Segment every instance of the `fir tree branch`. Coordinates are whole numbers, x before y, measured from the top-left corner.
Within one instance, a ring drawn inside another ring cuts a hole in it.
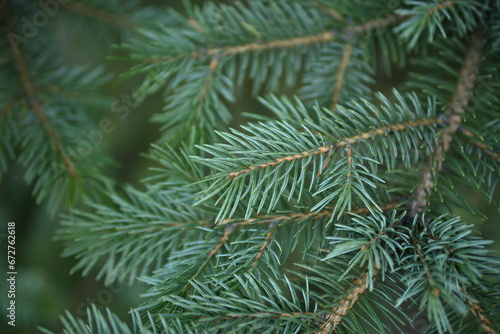
[[[368,274],[366,273],[361,276],[361,279],[357,278],[354,282],[352,290],[349,294],[345,296],[339,301],[340,305],[333,308],[333,314],[329,314],[326,321],[320,326],[321,330],[318,334],[329,334],[333,330],[341,323],[343,319],[353,307],[358,300],[361,295],[366,291],[367,287],[367,280]]]
[[[476,35],[469,48],[466,54],[464,64],[461,71],[459,80],[456,85],[454,94],[446,111],[447,125],[440,134],[437,147],[429,157],[428,164],[423,168],[421,181],[416,190],[416,199],[412,204],[412,215],[414,216],[418,213],[423,211],[427,204],[427,198],[432,192],[435,185],[433,179],[435,172],[442,169],[445,153],[449,150],[453,137],[461,124],[463,115],[468,104],[475,84],[476,73],[479,68],[479,64],[482,52],[481,51],[483,40],[482,36]]]
[[[410,16],[404,15],[390,15],[383,19],[377,19],[369,21],[359,25],[348,28],[345,30],[346,36],[350,36],[352,32],[360,34],[366,33],[373,30],[378,30],[386,27],[403,20],[407,19]]]
[[[314,0],[310,0],[311,4],[316,7],[325,12],[334,19],[339,22],[345,21],[341,14],[336,11],[333,9],[325,6],[319,3],[318,1]]]
[[[454,5],[455,4],[451,1],[446,1],[441,3],[440,3],[429,10],[428,14],[430,16],[434,15],[437,11],[444,10],[442,9],[453,7]]]
[[[286,40],[271,41],[266,43],[253,43],[236,46],[230,46],[222,48],[214,48],[202,51],[198,50],[187,55],[185,54],[178,56],[171,56],[160,58],[149,58],[142,60],[147,63],[155,63],[176,60],[180,57],[187,58],[204,58],[218,55],[229,56],[249,52],[253,52],[264,51],[277,48],[285,48],[298,47],[313,44],[328,42],[332,40],[336,36],[335,32],[326,31],[318,34],[293,38]]]
[[[229,237],[236,229],[234,224],[225,227],[223,234],[214,248],[208,253],[207,257],[203,263],[198,267],[195,273],[191,276],[186,284],[182,290],[181,294],[182,294],[189,290],[192,286],[191,282],[197,278],[203,271],[210,262],[213,257],[216,256],[219,251],[227,242]]]
[[[340,99],[344,82],[344,78],[350,59],[353,49],[353,45],[349,44],[344,47],[342,59],[340,63],[337,75],[335,86],[333,91],[332,106],[332,110],[334,110]]]
[[[65,166],[71,176],[76,179],[78,174],[72,161],[63,148],[58,135],[50,126],[50,122],[35,91],[28,67],[18,47],[13,39],[8,38],[11,49],[12,58],[19,72],[25,94],[26,94],[29,104],[37,116],[40,120],[41,124],[45,131],[49,136],[56,150],[61,156]],[[6,0],[1,3],[3,17],[8,34],[13,33],[9,3]]]
[[[266,248],[270,242],[272,237],[276,230],[276,229],[273,228],[275,224],[271,224],[271,229],[266,235],[264,241],[259,249],[259,251],[255,257],[247,272],[247,273],[251,273],[254,269],[258,261],[262,256],[265,252]]]
[[[483,308],[476,303],[470,298],[466,298],[470,306],[470,310],[471,312],[481,324],[482,330],[483,328],[484,333],[489,334],[497,334],[497,333],[493,328],[492,326],[494,325],[492,321],[484,314],[484,312]]]
[[[106,24],[111,26],[115,26],[121,29],[133,29],[135,26],[135,24],[124,17],[98,8],[93,7],[86,3],[71,1],[66,4],[62,7],[74,13],[94,19],[98,20]]]
[[[203,105],[203,102],[206,98],[213,80],[213,75],[216,70],[217,70],[218,64],[218,56],[214,55],[211,60],[211,61],[209,65],[209,74],[205,79],[205,84],[201,93],[197,101],[197,106],[194,115],[196,116],[192,119],[196,121],[196,117],[199,115]],[[193,121],[190,128],[192,129],[194,125]]]
[[[432,293],[434,295],[438,297],[441,293],[440,289],[436,286],[433,276],[428,264],[424,253],[422,252],[421,247],[417,240],[413,237],[412,242],[415,250],[423,267],[430,287],[433,288]]]
[[[480,148],[485,154],[490,156],[494,158],[497,162],[500,162],[500,154],[492,151],[491,150],[488,146],[481,142],[476,140],[471,140],[472,143],[476,146]],[[465,129],[461,128],[460,127],[460,132],[464,134],[466,136],[470,138],[477,138],[477,136],[473,133]]]
[[[229,56],[250,52],[259,52],[274,49],[296,48],[313,44],[324,43],[332,41],[339,33],[335,31],[326,31],[312,35],[295,37],[288,39],[271,41],[264,43],[252,43],[240,45],[200,50],[196,50],[188,54],[183,54],[158,58],[147,58],[142,61],[146,63],[156,63],[170,61],[182,58],[192,58],[197,59],[216,56],[216,55]],[[362,34],[372,30],[381,29],[406,18],[406,16],[393,15],[383,19],[377,19],[355,26],[347,27],[343,29],[343,35],[350,36],[354,33]]]
[[[434,118],[426,118],[418,120],[394,125],[386,126],[351,137],[342,139],[336,144],[329,146],[323,146],[312,149],[309,151],[304,151],[300,154],[281,157],[272,162],[264,163],[257,166],[251,166],[246,169],[229,173],[228,176],[233,179],[241,175],[251,171],[274,166],[279,164],[309,157],[311,155],[317,155],[331,153],[333,149],[343,147],[373,138],[375,136],[380,136],[392,132],[405,130],[414,127],[425,125],[431,125],[440,124],[444,122],[443,120]]]

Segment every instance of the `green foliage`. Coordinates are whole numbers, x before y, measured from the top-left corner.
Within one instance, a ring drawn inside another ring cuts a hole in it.
[[[497,186],[500,173],[498,43],[498,5],[490,1],[258,1],[224,4],[206,3],[200,8],[187,3],[183,14],[170,9],[159,24],[141,24],[145,16],[137,16],[137,35],[125,39],[119,52],[128,52],[134,64],[126,75],[144,75],[143,85],[134,92],[138,101],[155,92],[163,93],[163,110],[155,111],[151,121],[162,124],[160,138],[149,155],[156,165],[154,175],[145,180],[144,191],[126,185],[123,191],[111,190],[99,199],[89,196],[83,205],[65,214],[58,237],[67,243],[64,255],[78,258],[74,270],[90,275],[95,268],[106,283],[139,279],[151,286],[143,304],[133,310],[133,329],[108,311],[105,315],[94,308],[89,309],[86,322],[68,313],[62,321],[67,333],[280,333],[398,333],[402,332],[443,333],[497,332],[500,328],[498,295],[500,262],[488,248],[491,242],[473,235],[475,230],[457,217],[463,207],[481,216],[471,201],[457,190],[461,184],[479,190],[491,204],[499,202]],[[20,91],[26,101],[18,103],[19,112],[0,115],[12,126],[2,126],[1,157],[18,157],[40,197],[50,192],[51,162],[65,160],[54,141],[35,141],[36,136],[52,137],[30,109],[30,94],[6,84],[10,97],[0,100],[4,108]],[[57,69],[42,77],[41,88],[56,82],[86,93],[88,101],[80,104],[70,96],[38,95],[62,142],[82,124],[86,108],[97,107],[103,98],[91,94],[100,72]],[[265,109],[253,118],[260,120],[244,124],[229,124],[238,117],[229,106],[246,94],[257,96]],[[17,138],[21,124],[30,124],[29,133]],[[88,169],[87,185],[102,174]],[[2,54],[1,61],[15,63],[17,58]],[[63,118],[61,104],[75,111]],[[2,73],[12,71],[13,66],[0,66]]]

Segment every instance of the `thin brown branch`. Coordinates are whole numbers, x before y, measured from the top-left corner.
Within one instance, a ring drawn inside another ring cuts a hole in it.
[[[79,99],[84,97],[81,92],[73,91],[68,90],[58,85],[46,85],[44,88],[51,93],[56,94],[65,95],[72,98]]]
[[[258,52],[273,49],[297,48],[309,45],[330,42],[338,35],[338,32],[332,31],[325,31],[317,34],[291,38],[292,39],[270,41],[263,43],[252,43],[235,46],[230,46],[219,48],[214,48],[202,50],[196,50],[190,53],[157,58],[146,58],[142,62],[151,63],[155,63],[175,60],[181,58],[200,58],[216,56],[216,55],[229,56],[249,52]],[[366,22],[360,25],[344,28],[342,32],[347,36],[357,33],[361,34],[372,30],[384,28],[407,17],[405,16],[392,15],[384,19],[379,19]]]
[[[481,324],[484,333],[489,334],[497,334],[493,327],[493,322],[486,316],[484,311],[482,307],[476,303],[470,298],[466,298],[470,306],[470,310],[471,312],[474,316]],[[467,291],[465,293],[468,295]]]
[[[139,232],[142,233],[152,233],[166,230],[170,227],[183,227],[193,224],[192,226],[211,228],[218,226],[230,226],[236,228],[254,224],[264,224],[275,225],[284,222],[299,222],[309,219],[314,220],[318,220],[322,218],[328,218],[332,216],[331,208],[327,208],[327,209],[317,212],[292,213],[280,215],[264,216],[258,216],[254,218],[244,219],[225,219],[222,224],[216,225],[212,222],[208,220],[191,221],[183,223],[173,222],[166,222],[161,224],[157,224],[146,230]],[[368,208],[358,208],[353,210],[343,212],[341,216],[345,216],[349,214],[362,214],[371,212]],[[381,211],[389,211],[398,208],[401,204],[394,202],[380,206]],[[122,231],[130,230],[130,226],[109,226],[107,230]],[[106,230],[101,230],[101,233],[105,234]]]
[[[314,316],[315,314],[311,312],[292,312],[288,313],[272,312],[256,312],[252,314],[229,314],[209,316],[212,320],[214,316],[221,320],[227,320],[236,318],[240,319],[241,318],[265,318],[263,317],[272,318],[274,317],[279,318],[286,318],[298,316]],[[198,319],[203,319],[206,317],[198,317]]]
[[[485,154],[490,156],[498,162],[500,162],[500,154],[498,153],[493,152],[487,145],[477,140],[472,140],[471,142],[476,146],[480,148]],[[471,132],[462,128],[460,128],[461,133],[465,135],[470,138],[477,138],[477,136]]]
[[[209,65],[209,74],[205,79],[205,83],[202,91],[199,97],[197,102],[197,106],[195,112],[195,116],[199,115],[202,109],[203,104],[206,98],[213,80],[213,75],[216,70],[217,70],[218,64],[218,56],[213,56]],[[196,117],[194,119],[196,122]]]
[[[440,292],[439,288],[435,286],[435,282],[432,274],[427,263],[427,261],[425,257],[417,240],[413,238],[412,242],[419,257],[420,261],[422,264],[425,270],[429,286],[433,288],[432,293],[433,294],[439,297],[440,293]]]
[[[454,4],[452,1],[446,1],[444,2],[439,4],[430,9],[428,13],[430,15],[428,16],[433,16],[436,12],[441,10],[445,8],[449,8],[455,5]]]
[[[341,323],[343,319],[353,307],[361,295],[366,291],[367,287],[367,280],[368,274],[364,273],[361,278],[354,281],[354,286],[349,294],[342,298],[339,302],[340,305],[333,307],[333,313],[328,315],[325,322],[320,326],[321,331],[317,332],[319,334],[327,334],[336,329],[337,326]]]
[[[344,21],[344,19],[341,14],[336,11],[333,9],[325,6],[321,4],[317,1],[316,0],[312,0],[310,1],[312,5],[320,9],[326,13],[330,16],[336,21],[340,22]]]
[[[144,60],[144,62],[153,63],[175,60],[182,56],[190,58],[199,58],[218,55],[229,56],[249,52],[265,51],[271,49],[277,49],[299,47],[307,45],[328,42],[332,40],[336,34],[333,32],[326,31],[318,34],[300,37],[297,37],[286,40],[278,40],[265,43],[252,43],[236,46],[231,46],[220,48],[214,48],[203,51],[195,51],[188,55],[173,56],[158,58],[149,58]]]
[[[442,169],[445,154],[449,149],[454,136],[462,121],[462,117],[469,102],[474,86],[476,78],[476,73],[479,68],[481,55],[481,48],[483,41],[482,36],[477,36],[468,49],[462,69],[460,73],[460,78],[456,85],[455,91],[448,108],[446,111],[446,115],[448,123],[445,129],[441,132],[436,149],[429,157],[428,164],[423,167],[421,181],[416,190],[416,198],[412,205],[412,215],[414,216],[420,212],[422,212],[427,205],[427,198],[432,192],[435,185],[433,179],[435,172]]]
[[[342,58],[339,67],[335,85],[333,92],[332,105],[332,110],[335,109],[340,99],[342,93],[342,89],[344,84],[345,75],[351,56],[353,50],[353,46],[351,44],[347,44],[344,49]]]
[[[247,272],[249,273],[252,272],[255,267],[257,263],[264,253],[267,247],[270,242],[273,235],[276,230],[277,229],[272,228],[266,235],[264,241],[261,246],[260,245],[259,251],[255,257]]]
[[[235,225],[229,225],[225,227],[223,234],[219,240],[218,244],[207,254],[207,258],[204,261],[198,268],[196,272],[191,276],[181,292],[183,293],[189,290],[192,286],[190,282],[198,277],[202,272],[204,268],[208,265],[211,260],[219,251],[225,244],[228,240],[229,236],[235,231]]]
[[[354,136],[342,139],[336,144],[328,146],[322,146],[308,151],[304,151],[298,154],[278,158],[274,161],[265,163],[255,166],[251,166],[246,169],[229,173],[228,176],[233,179],[239,176],[239,175],[247,173],[251,171],[274,166],[285,162],[289,162],[308,157],[312,155],[318,155],[327,153],[331,153],[334,148],[345,147],[345,146],[354,144],[361,141],[370,139],[375,136],[384,135],[391,132],[405,130],[409,128],[428,125],[440,124],[444,121],[433,118],[428,118],[394,125],[386,126]]]
[[[194,18],[189,18],[187,21],[190,26],[194,29],[199,32],[204,33],[205,31],[200,25]]]
[[[10,101],[6,104],[2,110],[3,115],[4,114],[7,114],[14,106],[15,105],[15,101],[13,100],[11,101]]]
[[[113,26],[124,29],[133,29],[135,26],[135,24],[124,17],[120,15],[111,13],[104,10],[93,7],[88,4],[80,2],[71,1],[63,5],[65,9],[74,13],[92,18],[100,21],[108,25]]]
[[[349,36],[352,32],[362,34],[370,31],[375,30],[381,29],[408,18],[408,15],[391,15],[383,19],[378,19],[372,20],[356,26],[344,29]]]
[[[57,133],[51,128],[49,120],[40,101],[37,97],[32,80],[30,76],[28,67],[24,59],[21,54],[20,49],[12,39],[8,39],[11,49],[12,58],[19,72],[23,87],[25,93],[29,104],[39,119],[43,128],[50,138],[56,150],[61,156],[65,166],[71,176],[75,178],[78,176],[73,163],[63,148]],[[13,32],[9,5],[7,1],[2,1],[2,11],[7,33]]]

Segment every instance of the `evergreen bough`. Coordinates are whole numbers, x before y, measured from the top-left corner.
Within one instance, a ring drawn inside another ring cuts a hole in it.
[[[146,180],[146,189],[109,190],[107,198],[100,200],[88,196],[84,204],[64,216],[58,237],[68,243],[64,254],[79,259],[75,269],[88,273],[96,267],[106,284],[139,279],[151,285],[144,303],[132,311],[133,325],[128,325],[110,312],[91,307],[85,320],[68,314],[62,319],[66,333],[481,333],[498,333],[500,329],[499,283],[500,261],[488,248],[490,241],[472,235],[474,229],[455,216],[459,207],[481,215],[458,190],[461,184],[475,189],[492,205],[498,205],[497,185],[500,178],[500,78],[497,67],[500,60],[500,3],[496,1],[329,1],[255,0],[216,4],[209,1],[200,8],[186,3],[185,14],[169,11],[164,23],[141,28],[121,46],[136,63],[128,74],[144,74],[144,84],[135,92],[137,99],[162,90],[165,108],[155,113],[152,120],[162,125],[162,133],[150,156],[159,165],[154,176]],[[33,96],[26,63],[11,42],[11,56],[3,56],[1,71],[19,73],[19,90],[9,82],[2,97],[0,157],[14,156],[13,139],[22,121],[27,133],[19,137],[20,159],[28,169],[27,181],[37,183],[36,196],[60,192],[47,186],[53,176],[52,161],[63,162],[65,179],[72,179],[74,170],[59,141],[69,136],[70,116],[59,116],[57,106],[47,102],[43,115],[38,105],[46,95]],[[255,121],[231,129],[230,104],[245,95],[247,86],[269,112],[250,115]],[[62,73],[68,81],[95,84],[94,74],[70,69]],[[34,143],[35,131],[45,132],[50,141]],[[82,163],[83,177],[90,181],[98,175],[91,169],[85,177],[86,164]],[[6,59],[18,65],[16,69],[5,65]],[[46,119],[58,120],[52,129]],[[3,16],[9,30],[9,14]],[[91,94],[84,101],[93,102]]]

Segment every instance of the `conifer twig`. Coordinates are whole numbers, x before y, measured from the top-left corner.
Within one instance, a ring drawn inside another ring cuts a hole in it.
[[[436,12],[441,10],[445,8],[449,8],[455,5],[454,4],[452,1],[445,1],[435,6],[429,10],[429,16],[431,16],[435,14]]]
[[[338,305],[333,308],[333,313],[328,315],[325,322],[320,326],[321,330],[316,334],[327,334],[336,329],[337,326],[341,323],[343,319],[353,307],[361,295],[366,291],[367,287],[367,279],[368,275],[365,272],[361,277],[356,279],[351,292],[340,300]]]
[[[470,306],[470,310],[471,312],[481,324],[482,330],[483,328],[484,333],[489,334],[497,334],[497,332],[492,328],[493,323],[484,313],[484,311],[482,307],[476,303],[475,303],[469,298],[468,297],[468,302]]]
[[[442,293],[441,292],[439,288],[435,286],[435,283],[434,278],[430,270],[424,253],[422,252],[421,247],[416,239],[413,239],[412,242],[414,246],[420,261],[424,268],[429,286],[433,288],[432,293],[433,294],[437,296],[438,296]]]
[[[250,43],[241,45],[207,49],[197,50],[187,54],[183,54],[158,58],[147,58],[142,61],[146,63],[155,63],[175,60],[181,58],[200,58],[211,57],[216,55],[229,56],[240,54],[247,52],[255,52],[266,51],[272,49],[294,48],[314,44],[324,43],[332,41],[339,33],[335,31],[325,31],[316,34],[290,38],[291,39],[278,40],[261,43]],[[384,19],[377,19],[355,26],[349,26],[343,29],[343,35],[350,36],[354,33],[365,33],[372,30],[384,28],[405,18],[407,16],[391,15]]]
[[[254,258],[254,259],[247,272],[249,273],[252,272],[256,265],[258,261],[262,256],[267,247],[270,242],[273,235],[276,230],[276,229],[273,228],[275,224],[271,223],[271,229],[266,235],[264,241],[261,245],[259,249],[259,251]]]
[[[69,174],[75,179],[78,175],[73,163],[63,148],[58,135],[50,126],[50,122],[37,96],[29,71],[28,67],[19,49],[14,40],[9,38],[9,42],[11,49],[12,58],[19,72],[25,94],[26,94],[29,104],[39,119],[43,128],[50,138],[57,152],[60,154]],[[7,33],[13,32],[11,20],[11,14],[8,2],[5,0],[0,3]]]
[[[290,162],[299,159],[306,158],[312,155],[318,155],[332,152],[332,149],[354,144],[361,141],[370,139],[375,136],[384,135],[391,132],[404,130],[413,127],[426,125],[441,124],[443,120],[432,118],[428,118],[394,125],[386,126],[354,136],[342,139],[336,144],[328,146],[321,146],[308,151],[304,151],[298,154],[278,158],[274,161],[265,163],[255,166],[251,166],[246,169],[229,173],[228,176],[233,179],[242,174],[244,174],[254,170],[270,167],[286,162]]]
[[[316,7],[320,9],[325,12],[335,20],[339,22],[342,22],[344,19],[341,14],[336,11],[333,9],[325,6],[319,3],[318,1],[314,0],[310,0],[311,4]]]
[[[448,108],[446,111],[447,125],[441,133],[438,140],[438,144],[433,153],[429,156],[429,160],[427,165],[423,167],[421,181],[416,190],[416,198],[412,205],[412,214],[413,216],[422,211],[427,204],[427,198],[432,192],[435,185],[433,179],[435,172],[442,169],[445,154],[449,149],[454,135],[459,128],[462,121],[462,117],[469,102],[472,91],[474,87],[476,76],[476,72],[479,68],[479,64],[481,56],[481,46],[484,39],[480,36],[476,35],[467,52],[465,59],[464,64],[460,73],[460,78],[456,85],[455,91]]]
[[[344,47],[342,58],[339,67],[337,75],[336,81],[333,92],[332,103],[332,110],[334,110],[340,99],[342,93],[342,89],[344,84],[345,75],[351,56],[353,49],[352,44],[349,44]]]
[[[480,148],[485,154],[490,156],[498,162],[500,162],[500,154],[492,151],[490,149],[487,145],[481,142],[476,140],[472,140],[471,142],[476,146]],[[460,127],[460,132],[464,134],[466,136],[470,138],[477,138],[477,136],[471,132],[465,129],[461,128]]]

